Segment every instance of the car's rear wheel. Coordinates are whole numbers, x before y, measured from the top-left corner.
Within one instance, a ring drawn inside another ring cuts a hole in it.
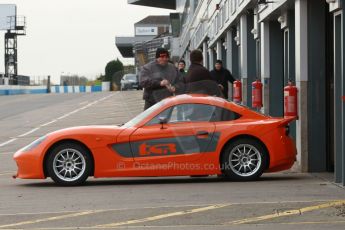
[[[74,143],[63,143],[55,147],[54,147],[50,154],[46,163],[46,167],[49,175],[57,184],[69,186],[78,185],[84,183],[90,174],[92,166],[92,162],[89,151],[84,147],[78,144]]]
[[[242,138],[229,143],[225,148],[222,154],[221,162],[222,164],[222,169],[225,176],[227,178],[238,181],[245,181],[254,180],[260,177],[266,168],[267,162],[268,154],[262,143],[256,140],[248,138]]]

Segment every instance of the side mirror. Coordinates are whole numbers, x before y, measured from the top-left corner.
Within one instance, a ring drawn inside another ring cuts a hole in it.
[[[164,124],[167,124],[168,123],[168,119],[165,117],[159,117],[159,120],[161,125],[161,129],[164,129]]]

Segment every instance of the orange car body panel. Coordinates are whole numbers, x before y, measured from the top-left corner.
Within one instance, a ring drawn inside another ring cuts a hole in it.
[[[61,141],[72,140],[82,143],[91,151],[94,161],[94,177],[128,177],[159,176],[171,176],[221,174],[219,162],[221,151],[230,139],[243,135],[255,137],[263,143],[268,150],[270,162],[266,172],[273,172],[288,169],[292,166],[296,158],[296,148],[291,138],[285,135],[285,123],[292,121],[287,119],[267,117],[236,104],[219,98],[199,95],[182,95],[165,100],[162,106],[133,127],[124,128],[116,126],[88,126],[64,129],[48,134],[45,140],[34,149],[27,151],[19,150],[14,156],[18,169],[16,177],[26,179],[41,179],[46,178],[44,171],[44,159],[53,145]],[[177,104],[184,104],[186,103],[196,103],[213,105],[231,110],[241,115],[239,119],[233,121],[211,122],[190,122],[170,124],[161,125],[144,125],[164,110]],[[172,143],[170,138],[181,138],[176,142]],[[198,132],[206,132],[211,135],[205,135]],[[155,140],[149,144],[147,140]]]

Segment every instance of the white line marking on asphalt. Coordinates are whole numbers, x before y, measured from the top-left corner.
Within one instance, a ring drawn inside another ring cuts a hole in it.
[[[83,110],[89,107],[90,107],[95,104],[101,101],[102,100],[97,100],[93,102],[88,104],[87,105],[77,109],[62,116],[56,119],[60,120],[69,116],[73,114]],[[101,99],[107,99],[107,97],[103,98]]]
[[[24,137],[32,133],[33,133],[39,129],[41,128],[38,127],[36,128],[35,128],[25,133],[18,136],[20,139],[20,137]]]
[[[65,114],[65,115],[58,117],[57,120],[60,120],[65,118],[69,116],[69,114]]]
[[[41,127],[44,127],[54,123],[58,120],[55,119],[51,121],[41,125]]]
[[[88,101],[84,101],[84,102],[79,103],[79,105],[83,105],[88,103]]]
[[[57,118],[51,121],[41,125],[39,125],[39,127],[33,129],[25,133],[18,136],[17,137],[19,138],[24,137],[37,131],[40,127],[44,127],[50,124],[54,123],[58,120],[60,120],[65,118],[71,115],[87,108],[99,102],[107,99],[115,95],[116,94],[112,94],[97,100],[84,106]],[[13,138],[8,141],[1,143],[0,142],[0,147],[2,147],[13,142],[17,140],[17,138]]]
[[[17,140],[17,138],[13,138],[8,141],[4,142],[0,144],[0,147],[2,147],[13,142]]]

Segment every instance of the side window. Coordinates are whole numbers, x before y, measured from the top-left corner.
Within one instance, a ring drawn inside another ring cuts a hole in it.
[[[161,116],[168,119],[168,123],[189,122],[205,122],[209,121],[213,122],[226,121],[231,121],[240,118],[240,115],[232,111],[223,108],[210,105],[202,104],[181,104],[167,109],[162,112],[156,116],[150,121],[145,125],[152,125],[159,124]]]
[[[170,123],[182,122],[195,121],[209,121],[211,120],[216,109],[216,107],[214,106],[202,104],[180,104],[182,105],[178,105],[173,108],[169,122]]]
[[[224,121],[232,121],[240,118],[241,116],[238,114],[230,110],[219,107],[217,107],[211,121],[215,122]]]
[[[167,118],[169,121],[169,119],[171,112],[172,108],[171,107],[167,109],[162,112],[156,116],[151,120],[147,123],[146,122],[146,126],[150,125],[159,124],[160,122],[160,118],[163,117]]]

